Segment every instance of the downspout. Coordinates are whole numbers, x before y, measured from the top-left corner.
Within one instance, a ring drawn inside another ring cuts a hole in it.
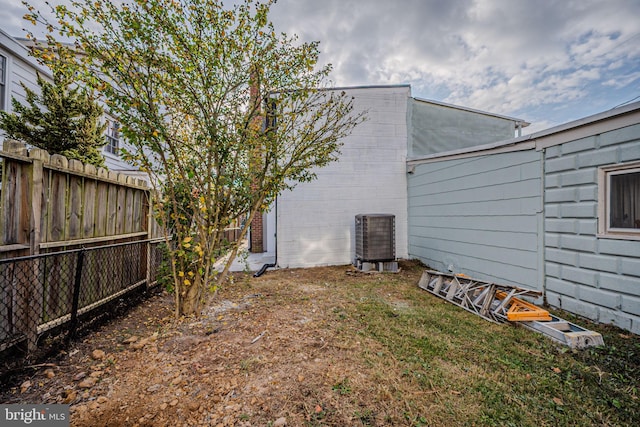
[[[545,191],[546,181],[546,170],[545,166],[546,154],[546,149],[542,149],[540,158],[541,188],[541,209],[539,221],[538,236],[539,251],[538,255],[539,269],[538,275],[541,282],[541,287],[543,302],[543,306],[548,306],[546,286],[546,234],[545,213],[546,195]]]
[[[278,244],[277,237],[278,231],[277,233],[278,221],[278,199],[276,196],[275,201],[275,235],[274,233],[275,241],[275,258],[274,263],[266,263],[252,276],[256,278],[259,277],[265,273],[268,268],[273,268],[277,266],[277,262]]]

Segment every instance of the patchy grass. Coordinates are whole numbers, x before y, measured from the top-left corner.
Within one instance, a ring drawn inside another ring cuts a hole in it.
[[[560,312],[556,314],[603,333],[606,347],[573,351],[525,328],[493,324],[416,288],[414,281],[407,281],[401,276],[386,274],[342,287],[332,287],[340,304],[332,310],[332,317],[343,338],[353,337],[363,343],[360,357],[374,385],[374,390],[358,390],[359,384],[356,379],[344,378],[332,388],[341,396],[364,394],[374,399],[366,407],[353,412],[364,425],[371,425],[376,413],[388,413],[387,422],[415,425],[559,426],[594,425],[640,425],[640,405],[638,388],[640,384],[640,338],[615,328],[595,325]],[[391,405],[402,408],[402,415],[390,410]],[[378,425],[384,424],[385,418],[378,419]],[[404,265],[411,270],[420,267]]]
[[[163,426],[186,425],[272,425],[283,417],[289,426],[640,426],[640,337],[610,326],[596,325],[560,312],[554,314],[604,334],[605,347],[573,351],[527,329],[507,324],[491,323],[416,287],[423,268],[415,263],[403,263],[399,274],[364,274],[346,266],[269,272],[256,280],[249,275],[237,275],[233,284],[222,289],[203,317],[175,322],[169,317],[171,296],[162,296],[79,344],[58,362],[53,379],[37,371],[28,378],[32,386],[22,393],[19,380],[0,395],[5,403],[54,403],[70,399],[72,426],[143,425]],[[100,381],[90,390],[78,390],[77,373],[101,371]],[[122,344],[128,336],[154,337],[141,351]],[[95,348],[105,349],[109,362],[91,360],[90,353]]]

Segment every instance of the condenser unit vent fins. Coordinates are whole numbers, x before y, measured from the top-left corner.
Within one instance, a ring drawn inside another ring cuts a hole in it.
[[[355,216],[356,259],[365,262],[383,262],[395,260],[395,216],[388,214],[360,214]]]

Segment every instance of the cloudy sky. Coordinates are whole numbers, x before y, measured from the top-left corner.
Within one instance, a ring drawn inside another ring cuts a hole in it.
[[[410,83],[414,97],[436,100],[521,118],[533,123],[526,132],[536,131],[607,110],[628,102],[640,100],[640,0],[319,0],[281,0],[273,7],[271,17],[277,30],[299,35],[303,41],[320,40],[321,61],[334,64],[333,81],[339,86]],[[12,35],[23,36],[21,16],[26,12],[18,0],[0,0],[0,27]],[[45,0],[31,0],[34,5]]]

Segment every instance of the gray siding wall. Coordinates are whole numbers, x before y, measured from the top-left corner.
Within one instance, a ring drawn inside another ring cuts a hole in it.
[[[435,104],[411,98],[409,100],[408,113],[409,137],[408,158],[416,158],[432,154],[475,146],[513,138],[515,126],[513,121],[493,116]]]
[[[546,148],[545,159],[545,215],[546,291],[548,302],[552,305],[603,323],[612,323],[640,335],[640,241],[622,240],[597,237],[598,186],[597,167],[640,159],[640,124],[624,128]]]
[[[451,266],[454,272],[467,274],[472,277],[541,290],[541,277],[537,277],[542,262],[539,253],[539,231],[542,225],[542,196],[541,169],[542,153],[534,150],[530,150],[415,165],[414,173],[408,176],[409,257],[419,259],[434,269],[445,271]]]

